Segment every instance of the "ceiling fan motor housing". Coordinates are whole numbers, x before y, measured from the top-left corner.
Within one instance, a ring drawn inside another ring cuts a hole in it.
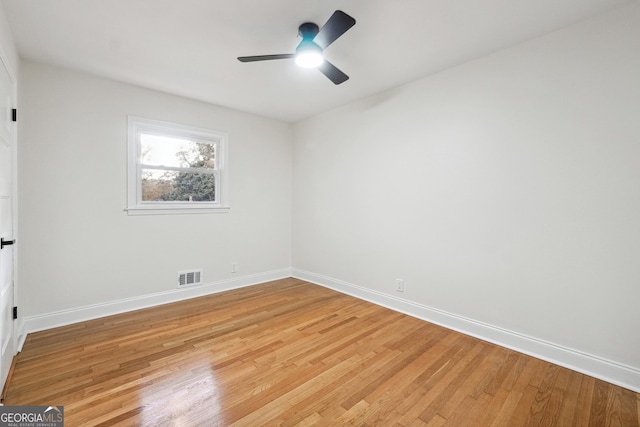
[[[319,28],[316,24],[308,22],[304,23],[299,26],[298,34],[304,39],[302,40],[313,40],[318,33],[319,32]]]

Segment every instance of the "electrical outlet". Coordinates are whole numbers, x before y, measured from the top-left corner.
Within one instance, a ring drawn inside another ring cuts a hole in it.
[[[404,280],[402,279],[396,279],[396,291],[399,292],[403,292],[404,290]]]
[[[237,273],[238,271],[238,267],[237,262],[236,264],[235,262],[231,264],[231,273]]]

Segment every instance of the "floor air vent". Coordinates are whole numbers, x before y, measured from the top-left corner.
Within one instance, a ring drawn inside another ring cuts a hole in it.
[[[201,284],[202,269],[196,269],[198,270],[182,271],[178,272],[178,287],[188,286]]]

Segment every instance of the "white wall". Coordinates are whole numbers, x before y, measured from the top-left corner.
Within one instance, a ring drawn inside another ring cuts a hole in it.
[[[637,4],[298,123],[294,128],[293,271],[326,283],[340,283],[370,295],[390,295],[537,340],[626,366],[640,375],[640,90],[640,8]],[[405,279],[405,293],[395,292],[395,278]]]
[[[291,263],[291,127],[287,124],[191,100],[37,63],[26,61],[22,63],[21,93],[22,97],[20,154],[21,180],[21,304],[28,322],[30,318],[175,290],[177,271],[203,267],[203,280],[214,292],[217,284],[240,277],[259,280],[265,273],[288,270]],[[127,114],[229,132],[230,214],[131,216],[126,215]],[[231,275],[229,265],[238,262],[239,272]],[[117,305],[108,309],[117,311]]]

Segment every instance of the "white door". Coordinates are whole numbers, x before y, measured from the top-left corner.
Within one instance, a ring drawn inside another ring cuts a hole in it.
[[[13,175],[15,140],[15,124],[12,119],[12,110],[15,105],[15,86],[0,57],[0,238],[4,241],[0,253],[0,391],[4,386],[13,358],[16,353],[16,342],[14,334],[13,308],[14,304],[13,265],[14,248],[13,241]]]

